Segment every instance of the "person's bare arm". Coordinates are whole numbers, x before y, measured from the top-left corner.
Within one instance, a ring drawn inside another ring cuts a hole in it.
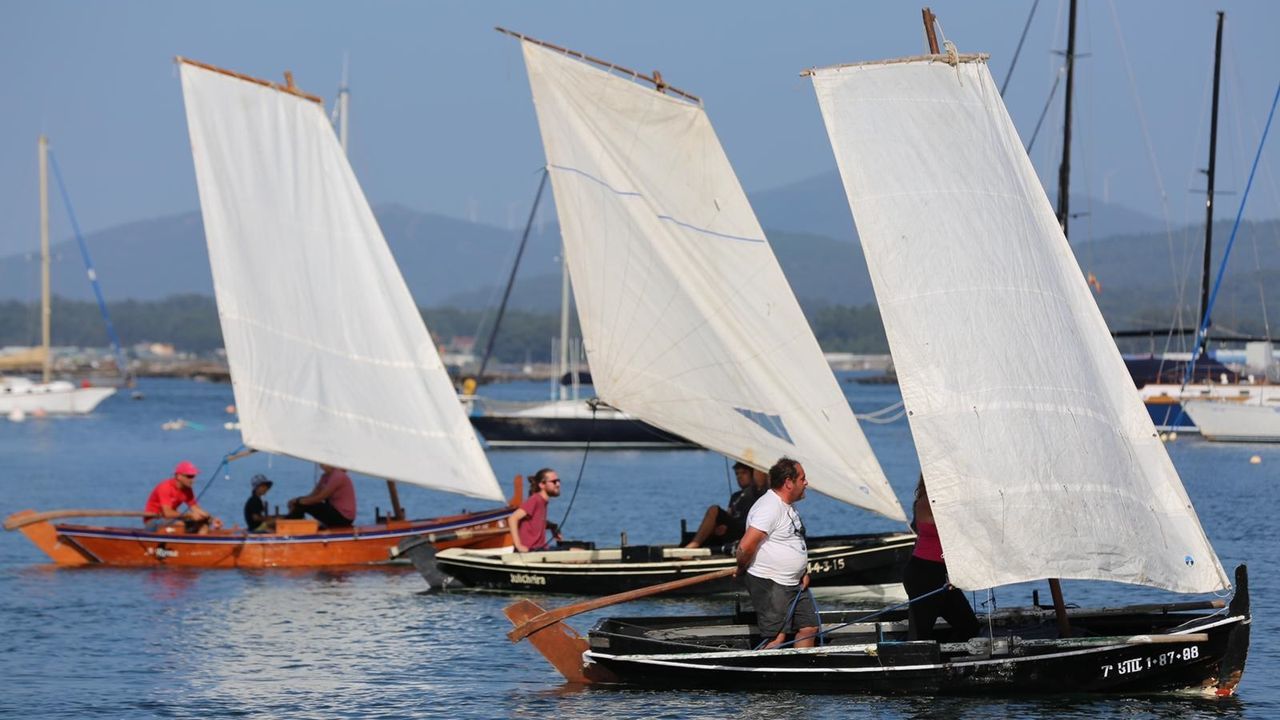
[[[518,552],[527,552],[528,548],[520,543],[518,532],[519,522],[529,514],[521,508],[517,508],[508,519],[509,533],[515,548]]]
[[[745,574],[747,569],[753,560],[762,542],[767,536],[765,532],[754,527],[749,526],[738,546],[736,558],[737,566],[735,577],[739,577]]]

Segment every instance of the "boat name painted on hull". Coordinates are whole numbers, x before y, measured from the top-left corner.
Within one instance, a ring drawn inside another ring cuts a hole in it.
[[[1113,672],[1118,675],[1130,675],[1154,668],[1168,666],[1178,662],[1189,662],[1199,659],[1200,651],[1197,646],[1193,645],[1181,649],[1164,652],[1154,656],[1132,658],[1113,664],[1105,664],[1101,666],[1102,676],[1107,677]]]
[[[810,562],[807,568],[807,572],[812,575],[842,570],[845,566],[845,559],[841,557]]]
[[[544,576],[522,573],[512,573],[510,576],[510,582],[514,584],[535,585],[546,585],[546,579]]]

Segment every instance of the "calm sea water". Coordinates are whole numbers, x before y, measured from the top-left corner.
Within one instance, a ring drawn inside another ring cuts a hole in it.
[[[425,594],[420,576],[405,570],[305,572],[55,569],[17,533],[0,533],[0,717],[583,717],[878,717],[1121,718],[1280,717],[1280,659],[1275,644],[1277,625],[1274,594],[1280,588],[1275,511],[1280,493],[1280,447],[1217,445],[1184,436],[1169,449],[1224,565],[1249,562],[1255,618],[1249,664],[1237,698],[1217,701],[1172,697],[1011,700],[897,699],[799,695],[780,688],[751,693],[566,690],[558,676],[527,644],[510,645],[501,610],[513,597],[482,593]],[[203,469],[202,487],[223,455],[239,447],[239,434],[223,428],[232,398],[229,386],[179,381],[146,381],[142,402],[114,396],[91,417],[11,423],[0,420],[1,515],[25,508],[140,507],[151,487],[181,459],[192,459]],[[681,516],[695,521],[708,504],[724,501],[731,486],[725,460],[704,451],[591,452],[584,465],[581,451],[497,451],[489,456],[502,481],[549,464],[568,482],[550,513],[557,520],[578,489],[565,529],[568,537],[611,543],[625,530],[631,543],[675,541]],[[254,472],[266,472],[277,482],[268,499],[277,503],[310,489],[316,470],[301,462],[256,456],[235,463],[211,482],[201,502],[223,518],[237,519]],[[906,422],[867,426],[867,434],[900,498],[908,499],[918,471]],[[815,494],[799,507],[814,532],[897,529],[896,525]],[[1160,600],[1171,596],[1154,591],[1095,583],[1066,582],[1067,599],[1082,604]],[[414,488],[401,488],[409,512],[424,516],[482,507],[482,503]],[[726,611],[731,600],[650,600],[625,607],[627,614]],[[870,412],[898,401],[897,387],[843,384],[858,412]],[[381,482],[358,482],[362,519],[388,504]],[[995,600],[1004,607],[1028,602],[1032,586],[1001,589]],[[509,397],[545,397],[545,385],[531,384],[503,389]],[[573,621],[584,631],[607,610]],[[193,425],[168,432],[161,425],[179,418]],[[545,604],[567,603],[570,598],[543,598]]]

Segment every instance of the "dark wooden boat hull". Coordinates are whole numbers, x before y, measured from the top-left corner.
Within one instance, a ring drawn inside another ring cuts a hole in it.
[[[446,552],[435,557],[436,567],[465,586],[508,591],[535,591],[572,594],[608,595],[731,567],[736,563],[733,554],[724,552],[703,558],[647,560],[646,555],[660,557],[664,549],[656,546],[642,546],[623,552],[616,548],[602,551],[572,551],[584,559],[576,562],[518,562],[519,556],[508,553]],[[809,569],[813,588],[864,586],[869,598],[881,598],[886,591],[893,597],[901,593],[899,583],[914,543],[914,536],[908,533],[876,534],[817,537],[809,539]],[[704,595],[739,591],[742,586],[731,577],[692,586],[676,593]],[[607,555],[609,560],[585,561],[585,557]],[[558,553],[533,553],[530,557],[554,556]]]
[[[480,433],[490,447],[582,447],[588,444],[596,448],[696,448],[692,442],[635,419],[599,418],[556,418],[489,415],[472,415],[470,419],[474,428]]]
[[[1233,694],[1242,675],[1247,657],[1251,620],[1246,573],[1242,565],[1236,572],[1236,594],[1226,612],[1186,612],[1174,605],[1071,611],[1078,638],[1052,638],[1053,616],[1047,611],[1003,611],[995,623],[995,643],[982,637],[966,643],[908,642],[888,638],[905,634],[902,611],[882,617],[861,636],[832,637],[835,643],[822,648],[753,651],[759,636],[731,629],[754,620],[750,613],[718,618],[634,618],[601,620],[588,636],[589,650],[583,654],[587,676],[600,683],[672,688],[759,689],[763,687],[800,691],[879,694],[1014,695],[1092,692],[1153,692],[1188,691],[1220,696]],[[824,614],[824,624],[854,615]],[[706,636],[691,643],[690,629]]]

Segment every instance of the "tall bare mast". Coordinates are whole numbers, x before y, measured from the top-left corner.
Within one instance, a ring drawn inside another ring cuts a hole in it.
[[[46,136],[41,135],[38,141],[41,250],[41,309],[42,345],[43,349],[42,368],[43,382],[48,383],[51,379],[52,372],[51,343],[51,301],[49,223],[48,180],[48,141]]]
[[[1062,157],[1059,174],[1058,217],[1064,236],[1068,236],[1069,208],[1070,156],[1075,48],[1075,41],[1077,10],[1077,0],[1071,0],[1069,12],[1068,42],[1066,53],[1066,81],[1064,111],[1064,131]]]
[[[1218,120],[1221,56],[1224,19],[1225,13],[1219,10],[1217,22],[1210,134],[1209,157],[1207,170],[1206,221],[1199,319],[1199,326],[1202,330],[1207,328],[1209,320],[1208,315],[1208,307],[1210,283],[1210,269],[1212,245],[1213,208],[1215,185],[1216,145]]]

